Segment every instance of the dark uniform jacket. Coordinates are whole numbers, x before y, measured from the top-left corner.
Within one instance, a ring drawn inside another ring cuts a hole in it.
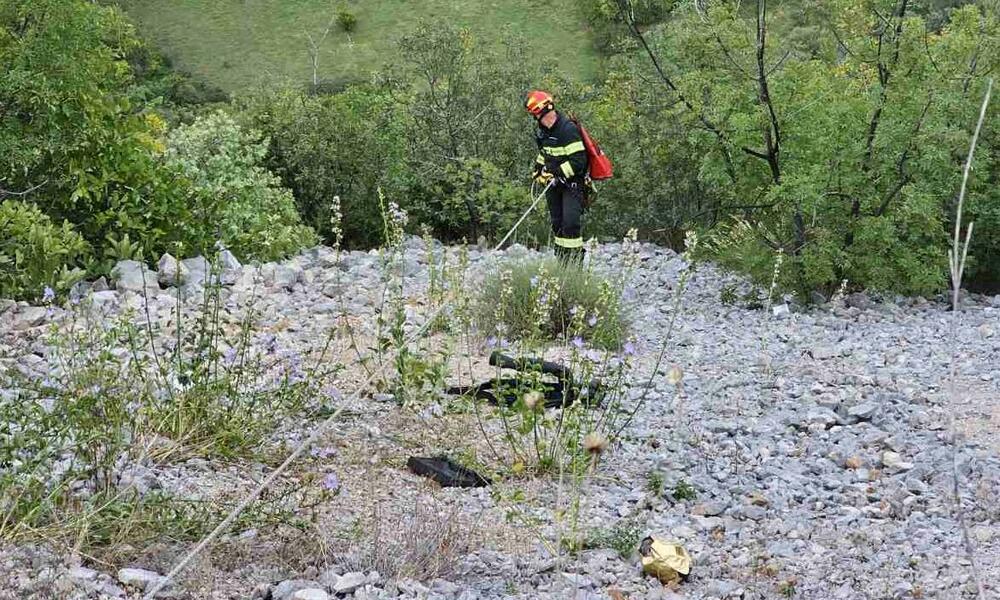
[[[540,170],[543,165],[549,172],[564,182],[577,181],[582,182],[588,167],[588,159],[579,129],[570,119],[559,113],[557,120],[550,129],[539,127],[536,134],[536,143],[539,149],[539,153],[535,160],[536,170]]]

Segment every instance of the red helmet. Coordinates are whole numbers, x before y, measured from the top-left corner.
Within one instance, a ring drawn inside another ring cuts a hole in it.
[[[527,96],[525,103],[525,107],[528,112],[537,119],[540,118],[550,111],[554,109],[554,104],[552,96],[548,93],[544,91],[535,90],[530,92]]]

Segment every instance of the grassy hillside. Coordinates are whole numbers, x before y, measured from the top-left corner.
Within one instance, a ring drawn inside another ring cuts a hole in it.
[[[320,0],[122,0],[121,4],[138,24],[143,35],[154,42],[173,59],[178,66],[231,91],[248,88],[264,78],[307,82],[312,78],[308,33],[318,39],[342,1]],[[547,22],[538,3],[527,0],[354,0],[346,4],[358,18],[356,30],[348,36],[335,24],[320,51],[319,77],[325,79],[366,76],[369,71],[397,58],[396,39],[420,19],[438,19],[471,28],[481,40],[496,40],[505,25],[524,36],[530,45],[529,56],[575,79],[589,79],[595,74],[597,62],[582,15],[575,11],[573,2],[564,2],[550,9],[557,17]]]

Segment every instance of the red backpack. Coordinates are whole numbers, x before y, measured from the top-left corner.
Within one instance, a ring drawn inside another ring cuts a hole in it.
[[[612,178],[613,174],[613,166],[610,160],[600,147],[596,141],[591,138],[586,130],[582,125],[575,117],[571,117],[571,121],[578,127],[584,144],[588,159],[588,168],[590,179],[596,181],[604,180]]]

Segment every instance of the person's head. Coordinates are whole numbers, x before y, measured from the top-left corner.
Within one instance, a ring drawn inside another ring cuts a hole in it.
[[[525,107],[529,114],[531,114],[542,127],[549,128],[554,124],[558,117],[552,96],[548,93],[543,91],[535,90],[528,94],[525,101]]]

